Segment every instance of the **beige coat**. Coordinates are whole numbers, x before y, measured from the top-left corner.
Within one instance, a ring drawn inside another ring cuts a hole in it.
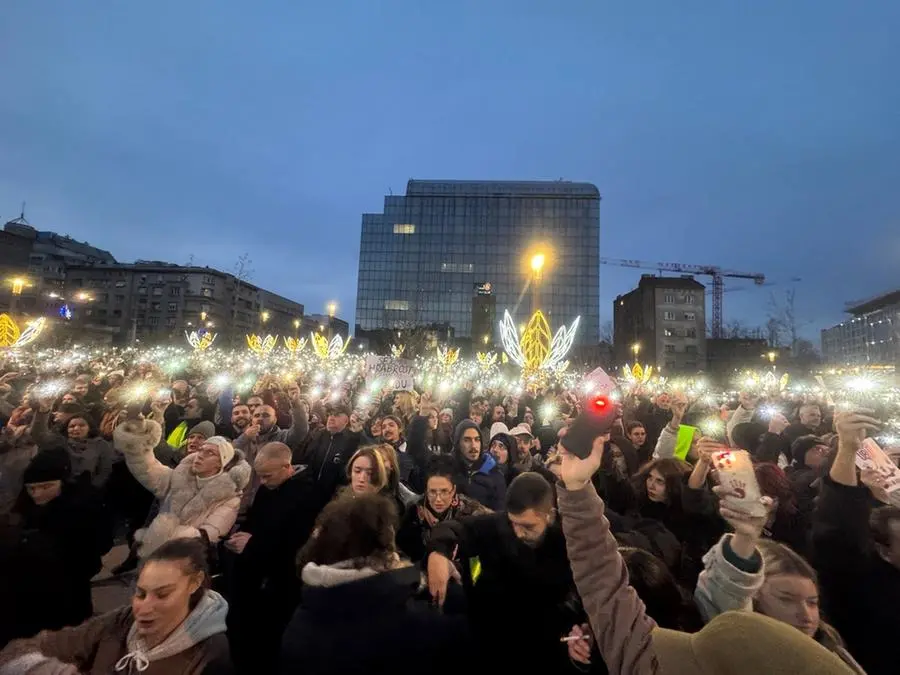
[[[156,460],[153,450],[160,441],[162,433],[160,425],[152,420],[127,421],[114,430],[114,446],[124,454],[129,469],[136,479],[161,501],[159,513],[147,528],[138,531],[134,537],[140,544],[138,552],[140,557],[145,557],[167,540],[184,537],[201,537],[201,529],[212,544],[228,535],[236,520],[242,492],[249,482],[251,471],[250,466],[239,452],[220,475],[207,479],[198,479],[191,471],[193,457],[187,455],[174,470]]]

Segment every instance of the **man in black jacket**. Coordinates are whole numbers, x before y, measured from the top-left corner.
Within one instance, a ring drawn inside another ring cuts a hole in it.
[[[575,611],[577,595],[568,561],[564,536],[556,519],[551,486],[541,475],[529,472],[520,475],[512,482],[506,495],[507,511],[439,523],[432,531],[427,565],[430,592],[438,603],[444,600],[450,578],[461,576],[468,601],[473,634],[481,636],[496,648],[483,650],[479,664],[484,672],[566,672],[568,661],[566,648],[560,641],[579,620]],[[454,559],[462,569],[458,574]]]
[[[325,503],[332,497],[339,486],[345,482],[346,474],[346,466],[353,454],[358,448],[362,438],[360,430],[352,430],[348,428],[351,412],[348,406],[339,404],[331,407],[328,411],[325,429],[320,430],[311,435],[305,448],[294,455],[294,463],[308,465],[306,470],[314,481]]]
[[[235,555],[232,575],[228,622],[234,660],[240,671],[266,673],[274,671],[281,636],[297,602],[299,586],[295,562],[296,554],[312,530],[320,505],[312,485],[304,472],[291,465],[291,449],[283,443],[276,442],[261,446],[254,463],[254,470],[260,481],[260,486],[240,530],[233,534],[223,546]]]

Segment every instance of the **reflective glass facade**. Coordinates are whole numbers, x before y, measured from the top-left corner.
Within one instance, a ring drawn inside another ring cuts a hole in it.
[[[471,335],[475,287],[488,283],[496,300],[497,322],[508,308],[518,323],[525,322],[531,311],[531,293],[522,295],[530,277],[526,258],[536,243],[545,242],[552,251],[540,288],[541,304],[555,332],[559,325],[583,317],[576,342],[589,345],[598,343],[599,315],[599,191],[592,184],[564,182],[511,182],[410,181],[405,196],[386,196],[383,214],[363,214],[356,314],[356,325],[365,330],[449,323],[459,337],[483,338]]]

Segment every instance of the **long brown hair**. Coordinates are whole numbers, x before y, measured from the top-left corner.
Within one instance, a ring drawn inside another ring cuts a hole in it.
[[[676,509],[681,510],[681,497],[685,480],[692,470],[691,465],[682,460],[674,458],[660,458],[645,463],[638,471],[634,478],[634,487],[640,503],[648,502],[646,483],[649,473],[655,469],[665,479],[666,491],[666,504]]]
[[[379,492],[385,489],[388,484],[388,476],[383,457],[375,445],[368,445],[360,448],[354,453],[346,467],[346,475],[348,480],[352,480],[352,471],[353,465],[360,457],[366,457],[370,459],[374,467],[375,473],[371,478],[370,481],[375,490]]]

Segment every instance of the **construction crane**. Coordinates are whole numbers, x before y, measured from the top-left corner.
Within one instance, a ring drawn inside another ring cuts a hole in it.
[[[723,269],[717,266],[659,262],[655,263],[642,261],[610,258],[600,258],[600,264],[642,269],[675,272],[679,273],[708,276],[712,277],[713,314],[712,321],[712,334],[714,338],[722,338],[724,281],[725,277],[733,278],[752,279],[756,285],[763,285],[765,281],[765,275],[756,273],[747,273]]]

